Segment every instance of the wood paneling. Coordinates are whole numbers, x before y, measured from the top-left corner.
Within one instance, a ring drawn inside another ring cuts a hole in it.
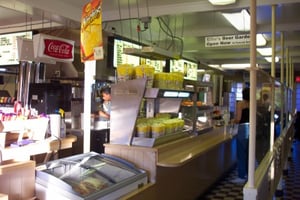
[[[234,135],[224,134],[222,127],[202,135],[183,138],[169,143],[152,148],[133,146],[105,144],[105,153],[122,158],[134,164],[138,167],[147,171],[149,180],[151,184],[151,189],[141,189],[140,192],[146,198],[151,196],[154,199],[194,199],[203,193],[226,172],[232,168],[236,161],[236,144]],[[130,200],[138,199],[138,195],[131,195]]]

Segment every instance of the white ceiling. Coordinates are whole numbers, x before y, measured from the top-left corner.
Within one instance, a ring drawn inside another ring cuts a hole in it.
[[[249,9],[251,0],[237,0],[237,3],[229,6],[213,6],[206,0],[103,0],[103,29],[108,32],[115,35],[121,35],[129,39],[138,41],[142,43],[155,45],[171,51],[182,52],[182,57],[206,64],[241,63],[249,62],[250,53],[248,45],[236,47],[210,48],[205,47],[203,39],[207,36],[212,36],[232,34],[244,34],[235,30],[222,16],[221,12],[239,11],[243,8]],[[83,7],[89,0],[4,0],[0,0],[0,33],[4,33],[25,30],[48,28],[53,28],[57,26],[79,30],[81,13]],[[299,0],[257,0],[257,32],[264,34],[268,41],[267,46],[271,48],[271,43],[272,5],[276,5],[276,55],[281,57],[280,32],[284,33],[284,50],[288,49],[289,56],[294,64],[296,70],[300,68],[300,4]],[[137,32],[137,25],[140,25],[142,30],[144,23],[140,21],[146,17],[151,17],[151,21],[147,30],[141,32]],[[258,53],[257,60],[264,68],[270,68],[270,64],[266,63]]]

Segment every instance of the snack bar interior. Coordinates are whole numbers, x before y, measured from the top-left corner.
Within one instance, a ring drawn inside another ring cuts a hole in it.
[[[0,71],[0,200],[99,200],[140,200],[199,199],[226,174],[239,166],[241,152],[247,152],[247,179],[243,186],[244,199],[271,199],[281,183],[288,156],[293,142],[296,99],[293,82],[294,75],[290,70],[280,75],[281,81],[261,68],[251,66],[247,69],[226,71],[209,65],[201,60],[185,54],[172,54],[184,42],[171,34],[172,38],[162,42],[171,46],[166,50],[157,47],[143,34],[150,31],[148,26],[157,22],[161,31],[154,35],[165,34],[168,39],[170,30],[163,30],[164,19],[142,18],[145,31],[138,25],[134,30],[138,33],[138,37],[134,37],[125,30],[120,32],[116,19],[109,23],[104,21],[107,13],[102,9],[102,1],[92,0],[82,8],[80,26],[73,30],[71,21],[64,21],[69,27],[56,27],[53,21],[53,27],[27,30],[14,33],[0,34],[0,47],[7,43],[4,51],[0,52],[0,68],[4,67],[8,71],[4,72]],[[246,107],[247,122],[241,124],[238,118],[242,102]],[[2,62],[2,54],[10,52],[8,61],[14,61],[14,64]],[[240,39],[248,46],[252,41],[245,40],[249,36],[224,37]],[[250,89],[250,99],[245,99],[244,88]],[[239,149],[241,140],[247,143],[245,151]],[[246,127],[246,132],[241,131],[241,127]]]

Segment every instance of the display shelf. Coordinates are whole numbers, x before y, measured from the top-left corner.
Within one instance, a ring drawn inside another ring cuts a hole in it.
[[[6,104],[0,103],[0,111],[3,113],[13,113],[14,111],[14,105],[12,104]]]
[[[12,159],[15,160],[29,160],[31,156],[33,156],[41,154],[46,154],[43,162],[47,162],[54,155],[54,159],[58,159],[58,154],[60,150],[68,149],[72,148],[73,144],[73,143],[77,141],[77,136],[69,134],[64,138],[54,138],[50,137],[40,141],[36,141],[32,143],[23,146],[17,147],[8,147],[4,148],[1,150],[2,154],[2,159],[3,161]],[[2,134],[1,132],[0,135]]]
[[[182,106],[181,108],[182,116],[183,120],[184,118],[185,124],[186,126],[190,128],[187,129],[190,129],[193,134],[201,134],[206,132],[212,129],[213,125],[212,124],[212,114],[213,106]]]
[[[179,131],[179,132],[174,133],[167,135],[162,136],[157,138],[150,138],[134,137],[133,140],[132,145],[135,146],[152,147],[158,146],[163,144],[177,140],[182,138],[187,137],[190,135],[186,132]]]
[[[22,120],[1,121],[2,127],[1,129],[0,127],[0,147],[5,147],[6,145],[6,134],[9,132],[17,133],[19,134],[18,141],[21,141],[25,132],[29,139],[34,140],[36,141],[45,139],[46,132],[48,127],[48,123],[49,119],[45,117],[45,118],[32,119]]]
[[[137,79],[123,82],[112,86],[112,104],[110,134],[110,143],[115,144],[131,145],[149,147],[175,140],[186,136],[188,131],[183,131],[176,128],[169,133],[156,136],[149,136],[147,135],[138,137],[136,126],[141,108],[141,104],[145,106],[147,120],[152,118],[159,113],[170,113],[178,115],[182,99],[186,97],[187,98],[192,96],[193,92],[182,90],[170,90],[155,88],[146,88],[146,79]]]
[[[41,117],[43,118],[31,119],[27,119],[25,120],[21,119],[19,120],[3,121],[2,122],[4,128],[1,130],[0,131],[3,132],[10,132],[14,131],[19,132],[17,131],[31,130],[35,132],[40,132],[40,133],[45,135],[48,124],[49,118],[45,117]]]
[[[214,107],[212,103],[212,84],[210,83],[203,82],[187,81],[186,83],[189,88],[193,89],[193,94],[188,100],[188,102],[182,103],[181,106],[180,110],[182,114],[182,117],[185,121],[185,125],[191,128],[188,129],[191,129],[191,133],[196,134],[201,134],[209,131],[213,128],[212,117],[212,112]]]

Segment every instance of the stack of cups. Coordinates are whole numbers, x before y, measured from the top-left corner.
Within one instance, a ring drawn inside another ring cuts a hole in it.
[[[50,119],[50,128],[51,136],[55,138],[60,138],[61,124],[61,115],[59,114],[51,114],[49,115]]]

